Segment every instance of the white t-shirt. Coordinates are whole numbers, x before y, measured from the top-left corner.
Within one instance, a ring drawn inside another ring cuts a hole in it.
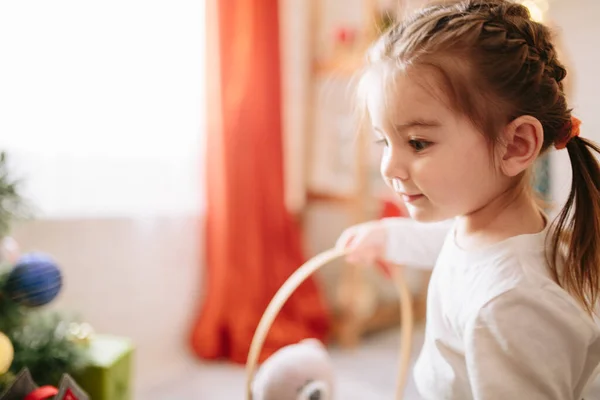
[[[433,250],[442,245],[430,280],[425,341],[414,369],[415,382],[422,397],[427,400],[505,400],[509,399],[546,400],[582,399],[600,361],[600,330],[594,322],[569,295],[552,280],[547,269],[544,246],[547,229],[537,234],[516,236],[493,245],[473,251],[464,251],[454,242],[454,231],[449,223],[425,224],[396,220],[389,223],[388,259],[397,263],[419,266],[432,265]],[[413,252],[405,250],[411,243],[420,249]],[[419,254],[422,261],[415,259]]]

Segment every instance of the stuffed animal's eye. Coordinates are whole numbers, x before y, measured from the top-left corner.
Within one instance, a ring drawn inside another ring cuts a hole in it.
[[[297,390],[298,393],[302,392],[305,387],[309,385],[312,381],[312,380],[308,379],[310,380],[306,380],[303,385],[300,386]]]
[[[329,394],[329,390],[326,382],[317,380],[309,380],[303,387],[296,400],[326,400],[330,399]]]

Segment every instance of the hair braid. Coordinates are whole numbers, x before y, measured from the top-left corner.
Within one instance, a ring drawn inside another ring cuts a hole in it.
[[[549,28],[532,20],[528,9],[523,5],[506,0],[466,0],[457,3],[434,5],[419,11],[385,33],[371,50],[368,59],[374,63],[386,63],[403,71],[416,66],[433,68],[454,110],[467,116],[486,136],[491,146],[495,143],[502,127],[520,115],[529,115],[540,121],[544,131],[543,152],[563,140],[571,127],[572,116],[565,97],[563,81],[567,75],[564,65],[559,61]],[[597,230],[600,225],[600,169],[591,151],[599,151],[598,147],[587,140],[576,138],[567,143],[573,169],[573,185],[569,199],[559,218],[554,231],[551,268],[557,281],[577,298],[587,311],[592,310],[600,292],[600,239]],[[566,241],[571,245],[564,262],[564,273],[559,273],[559,245]],[[585,223],[586,218],[593,218],[593,223]]]

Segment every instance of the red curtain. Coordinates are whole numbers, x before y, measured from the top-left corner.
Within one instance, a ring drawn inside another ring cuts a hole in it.
[[[203,287],[206,293],[200,314],[193,328],[191,340],[192,348],[199,357],[207,359],[226,359],[245,364],[254,331],[269,301],[283,283],[304,261],[299,228],[286,209],[284,201],[284,190],[278,0],[208,0],[208,93],[207,186],[206,269]],[[328,313],[316,283],[311,279],[300,287],[281,311],[271,330],[263,349],[262,360],[280,347],[310,336],[325,340],[329,325]]]

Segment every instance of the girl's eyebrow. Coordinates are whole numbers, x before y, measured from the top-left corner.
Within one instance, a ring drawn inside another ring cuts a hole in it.
[[[429,128],[438,127],[441,125],[439,122],[432,120],[426,120],[421,119],[417,120],[413,120],[406,123],[395,125],[395,130],[397,133],[401,133],[406,130],[417,127],[424,128]],[[378,127],[373,127],[373,130],[381,134],[384,134],[384,130]]]
[[[438,121],[432,120],[426,120],[420,119],[416,120],[413,120],[403,124],[394,125],[397,132],[401,132],[408,129],[416,127],[427,128],[439,127],[441,125]]]

